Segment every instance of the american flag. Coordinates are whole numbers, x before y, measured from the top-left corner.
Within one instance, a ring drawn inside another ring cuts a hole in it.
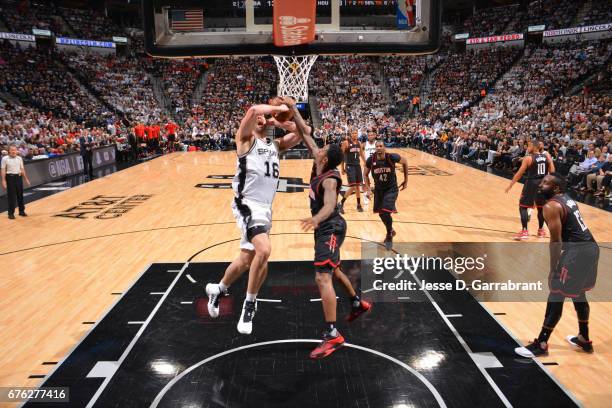
[[[203,30],[203,9],[187,9],[185,10],[171,10],[171,28],[176,31],[199,31]]]

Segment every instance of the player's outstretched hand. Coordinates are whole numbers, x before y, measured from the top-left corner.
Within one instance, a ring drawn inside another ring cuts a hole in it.
[[[405,179],[400,186],[400,191],[406,189],[407,185],[407,181]]]
[[[279,127],[280,122],[275,118],[274,117],[270,117],[270,118],[266,120],[268,126]]]
[[[267,119],[266,120],[266,124],[267,126],[271,126],[276,127],[276,125],[277,121],[272,117]]]
[[[295,132],[296,130],[296,126],[294,121],[286,120],[288,121],[281,122],[277,119],[273,117],[270,117],[272,118],[266,120],[266,125],[271,126],[279,128],[284,129],[290,132]]]
[[[318,224],[314,217],[308,217],[310,218],[305,218],[300,221],[302,229],[306,232],[318,228]]]
[[[508,192],[509,194],[510,189],[511,191],[512,186],[508,186],[505,190],[506,195]]]
[[[279,108],[281,112],[286,112],[290,111],[290,109],[286,104],[282,104],[277,107]]]

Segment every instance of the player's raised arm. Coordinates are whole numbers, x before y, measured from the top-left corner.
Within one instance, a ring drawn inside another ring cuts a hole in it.
[[[368,197],[371,195],[371,189],[369,176],[370,170],[372,166],[372,156],[365,161],[365,165],[363,170],[363,174],[364,186],[365,186]]]
[[[295,122],[296,128],[296,133],[304,143],[314,157],[318,151],[318,148],[312,136],[312,128],[306,124],[299,111],[295,102],[291,99],[288,104],[290,108],[293,112],[293,117]]]
[[[509,186],[505,189],[505,192],[508,193],[515,183],[519,181],[527,169],[528,169],[532,162],[532,157],[530,156],[526,156],[522,161],[521,166],[511,181]]]
[[[275,118],[273,117],[267,120],[268,125],[283,129],[289,133],[281,137],[274,140],[278,147],[279,152],[288,150],[297,145],[302,141],[301,137],[297,134],[297,130],[295,122],[287,120],[288,121],[280,122]]]
[[[251,141],[253,136],[253,132],[256,128],[258,119],[265,121],[265,115],[271,115],[283,112],[286,112],[290,109],[284,105],[275,106],[262,104],[263,105],[252,105],[247,111],[241,122],[236,135],[236,145]]]
[[[548,174],[551,174],[556,172],[554,162],[552,159],[552,158],[548,152],[546,152],[546,154],[548,165]]]
[[[406,158],[407,157],[399,156],[401,157],[399,162],[402,166],[404,175],[404,180],[400,186],[400,190],[404,190],[407,186],[408,178],[408,162]]]

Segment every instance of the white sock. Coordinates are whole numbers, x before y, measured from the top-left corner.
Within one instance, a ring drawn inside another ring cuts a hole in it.
[[[257,294],[246,293],[246,301],[248,301],[252,302],[256,301]]]
[[[226,292],[229,287],[230,286],[226,286],[221,280],[218,285],[221,292]]]

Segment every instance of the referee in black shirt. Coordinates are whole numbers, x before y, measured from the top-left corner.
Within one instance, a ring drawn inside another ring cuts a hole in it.
[[[23,159],[17,155],[17,148],[14,144],[9,147],[9,155],[2,158],[1,165],[2,186],[6,189],[8,201],[8,215],[9,219],[15,219],[14,212],[17,205],[18,207],[20,216],[26,216],[23,195],[23,185],[22,176],[29,187],[30,182],[27,176],[23,162]]]
[[[90,181],[94,179],[93,168],[93,139],[91,135],[86,136],[82,134],[79,139],[80,151],[84,166],[84,175],[88,176]]]

